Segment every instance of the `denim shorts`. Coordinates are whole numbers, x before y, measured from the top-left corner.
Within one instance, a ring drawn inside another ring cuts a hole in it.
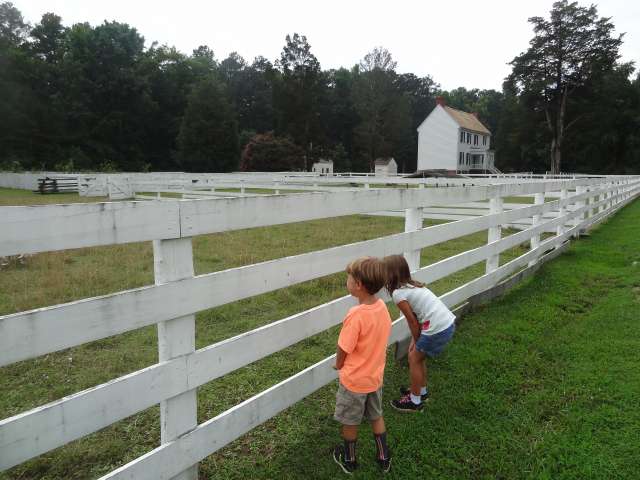
[[[444,349],[451,340],[455,331],[455,325],[453,322],[452,325],[446,329],[433,335],[421,334],[416,344],[416,349],[427,356],[432,358],[438,356]]]

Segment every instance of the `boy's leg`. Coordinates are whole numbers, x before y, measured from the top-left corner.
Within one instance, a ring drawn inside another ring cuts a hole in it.
[[[355,451],[357,439],[358,429],[358,425],[346,425],[342,424],[342,434],[344,445],[344,458],[346,462],[355,463],[356,461],[356,451]]]
[[[372,429],[376,446],[376,460],[384,472],[388,472],[390,469],[391,456],[387,445],[386,430],[384,419],[382,415],[382,388],[368,395],[366,407],[366,415],[370,422]]]
[[[333,451],[333,459],[342,469],[346,473],[351,473],[357,468],[356,457],[356,445],[358,429],[358,425],[363,417],[365,409],[366,394],[360,394],[349,391],[340,383],[336,397],[336,406],[334,416],[335,420],[341,423],[341,433],[343,440],[343,445],[336,446]]]
[[[342,436],[344,440],[351,441],[357,441],[358,425],[342,425]]]

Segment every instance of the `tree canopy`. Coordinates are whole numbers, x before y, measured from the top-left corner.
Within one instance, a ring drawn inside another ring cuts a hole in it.
[[[0,169],[32,169],[132,171],[151,170],[224,171],[242,169],[308,169],[317,158],[332,158],[336,171],[371,171],[376,157],[394,156],[401,172],[414,172],[417,158],[417,128],[435,106],[435,96],[443,96],[451,107],[476,113],[491,131],[497,166],[505,171],[560,171],[615,173],[640,172],[640,81],[632,64],[620,63],[619,50],[624,36],[614,34],[613,19],[599,17],[597,9],[562,0],[554,4],[548,17],[532,17],[533,35],[528,50],[514,57],[501,91],[460,88],[444,91],[433,77],[400,72],[391,52],[382,46],[375,46],[353,65],[324,71],[307,36],[297,32],[285,36],[279,57],[247,59],[234,52],[219,60],[211,46],[203,45],[186,54],[172,46],[147,43],[135,27],[116,21],[67,25],[52,11],[31,26],[11,2],[0,3]]]

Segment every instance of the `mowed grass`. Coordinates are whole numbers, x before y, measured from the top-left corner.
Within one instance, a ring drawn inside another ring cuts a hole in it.
[[[99,197],[82,197],[75,193],[41,194],[23,190],[16,189],[0,188],[0,206],[32,205],[78,203],[90,203],[94,202],[105,201],[105,198]]]
[[[478,413],[472,411],[470,420],[464,418],[466,402],[490,397],[481,384],[468,391],[466,373],[476,375],[476,364],[468,364],[467,344],[482,340],[469,332],[483,320],[465,321],[448,355],[432,366],[434,398],[427,413],[417,419],[398,416],[387,411],[390,437],[395,454],[394,477],[406,472],[415,477],[425,473],[442,478],[494,478],[493,458],[485,452],[470,463],[459,462],[461,441],[465,451],[472,451],[468,436],[484,443],[486,436],[471,434],[482,429],[466,430]],[[336,426],[331,417],[336,385],[329,385],[200,463],[201,478],[333,478],[338,474],[327,454],[330,444],[337,439]],[[152,253],[150,243],[143,243],[41,254],[29,257],[24,265],[14,261],[0,272],[0,313],[5,314],[153,283]],[[0,369],[0,419],[147,366],[157,361],[157,340],[154,326]],[[403,219],[361,215],[197,237],[193,242],[196,273],[200,274],[403,231]],[[159,414],[157,406],[1,474],[0,478],[96,478],[159,445]],[[197,344],[198,348],[344,295],[344,274],[337,274],[197,314]],[[334,352],[337,331],[336,327],[199,388],[199,419],[200,423]],[[423,250],[423,265],[485,243],[486,231]],[[479,264],[431,286],[440,294],[482,273],[485,265]],[[388,362],[386,402],[407,376],[406,369]],[[358,478],[378,476],[367,460],[374,454],[367,426],[362,431],[363,468]],[[502,344],[492,352],[477,353],[481,360],[503,358]],[[503,255],[503,262],[524,252],[520,247]],[[496,430],[497,415],[489,415],[485,422]],[[442,424],[434,423],[438,405],[442,408]],[[482,328],[475,334],[482,336],[493,330],[493,325]],[[488,368],[494,376],[501,362],[497,361]],[[513,459],[511,471],[519,473],[518,462]],[[501,438],[509,447],[514,437]],[[523,370],[518,361],[506,363]],[[493,345],[481,344],[477,348],[488,349]],[[503,405],[496,393],[494,403]]]

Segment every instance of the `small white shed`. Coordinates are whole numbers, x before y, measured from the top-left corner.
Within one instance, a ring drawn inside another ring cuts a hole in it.
[[[326,159],[320,159],[316,162],[312,164],[312,172],[320,174],[333,174],[333,161]]]
[[[385,158],[379,158],[375,160],[375,176],[393,176],[397,175],[397,164],[393,157],[387,157]]]

